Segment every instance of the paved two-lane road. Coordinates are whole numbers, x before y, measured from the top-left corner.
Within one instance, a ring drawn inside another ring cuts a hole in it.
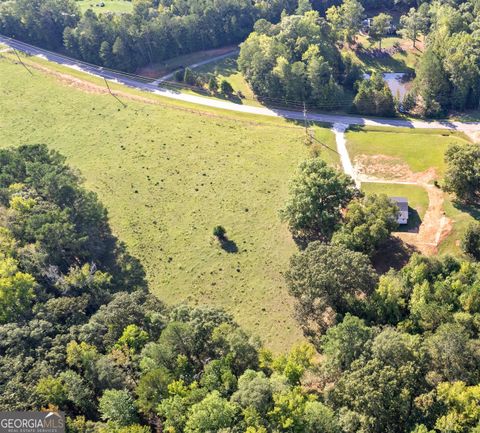
[[[10,47],[31,55],[44,57],[50,61],[100,77],[123,84],[130,87],[150,92],[169,98],[204,106],[256,115],[275,117],[282,117],[294,120],[303,120],[304,116],[302,112],[291,110],[249,106],[221,100],[183,93],[161,88],[151,82],[138,81],[134,77],[97,66],[84,63],[68,57],[49,51],[0,35],[0,42]],[[312,113],[308,113],[307,118],[312,121],[353,125],[385,126],[396,127],[427,128],[452,129],[472,133],[480,130],[480,122],[471,122],[431,121],[372,118],[343,115]]]

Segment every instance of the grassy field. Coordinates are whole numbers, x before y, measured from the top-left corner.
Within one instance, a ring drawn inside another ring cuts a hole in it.
[[[407,164],[409,169],[413,172],[422,172],[432,167],[434,168],[438,177],[442,177],[445,170],[444,154],[449,144],[468,141],[463,135],[441,130],[396,129],[388,128],[358,128],[347,132],[347,147],[351,156],[352,160],[361,155],[375,156],[382,155],[392,158],[392,164]]]
[[[119,13],[125,13],[133,11],[133,3],[128,0],[76,0],[76,2],[80,8],[81,11],[84,12],[88,9],[91,9],[97,13],[104,13],[108,12]],[[96,6],[102,3],[104,3],[104,7]]]
[[[247,329],[263,338],[267,345],[275,350],[285,349],[302,337],[292,315],[292,303],[286,291],[282,274],[295,247],[286,227],[278,221],[278,211],[286,200],[288,181],[299,162],[310,153],[304,144],[304,128],[280,119],[260,119],[217,110],[208,113],[194,110],[186,104],[175,104],[152,95],[149,103],[120,96],[128,105],[124,110],[114,98],[80,82],[73,82],[35,70],[33,77],[11,59],[0,58],[1,95],[0,146],[14,146],[26,143],[44,143],[66,155],[69,163],[80,170],[86,181],[86,187],[95,191],[108,209],[114,231],[143,263],[153,292],[169,303],[208,304],[226,308]],[[219,223],[225,227],[230,241],[225,251],[213,239],[212,228]],[[332,144],[334,139],[330,131],[316,127],[316,137]],[[123,89],[132,97],[151,96]],[[29,59],[43,67],[50,64],[40,59]],[[89,82],[101,84],[97,78],[88,77]],[[74,77],[82,77],[81,72],[69,71]]]
[[[407,197],[409,202],[410,212],[409,221],[408,225],[400,227],[400,231],[407,231],[412,228],[417,227],[424,216],[429,204],[428,194],[425,189],[419,186],[411,185],[392,184],[382,183],[370,183],[366,182],[361,184],[361,189],[367,194],[385,194],[391,197]]]

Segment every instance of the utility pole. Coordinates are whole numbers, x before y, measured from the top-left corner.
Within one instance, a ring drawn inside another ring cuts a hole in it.
[[[29,69],[21,59],[16,49],[12,47],[12,48],[15,53],[18,60],[21,64],[30,74],[31,75],[33,75],[32,71]]]
[[[303,102],[303,114],[304,118],[305,136],[305,144],[310,146],[311,144],[312,146],[313,139],[312,135],[313,131],[309,130],[309,126],[307,116],[307,111],[305,102]]]
[[[104,80],[108,90],[111,96],[112,96],[125,108],[127,107],[125,103],[124,103],[112,92],[108,83],[108,82],[104,76]]]

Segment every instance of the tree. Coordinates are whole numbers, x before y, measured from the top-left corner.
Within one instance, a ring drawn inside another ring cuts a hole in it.
[[[329,240],[341,219],[341,210],[346,207],[351,200],[360,195],[353,181],[350,177],[331,168],[321,158],[312,158],[301,163],[295,176],[290,183],[290,189],[289,198],[284,209],[280,211],[281,220],[287,222],[294,237],[310,241],[316,239]]]
[[[379,41],[379,47],[381,50],[381,45],[382,39],[389,33],[391,26],[392,18],[389,14],[381,13],[374,17],[372,23],[370,30],[369,36],[372,41]]]
[[[183,82],[187,84],[187,85],[194,86],[197,84],[197,78],[195,74],[191,69],[187,67],[184,71]]]
[[[347,427],[345,431],[362,431],[368,433],[382,432],[389,433],[397,433],[411,431],[414,427],[418,415],[413,404],[414,399],[425,391],[425,384],[422,380],[422,366],[418,361],[407,362],[398,367],[383,362],[376,358],[368,360],[363,359],[355,362],[351,369],[343,375],[337,383],[332,393],[334,405],[341,415],[340,423]]]
[[[300,15],[304,15],[307,11],[308,12],[312,10],[312,6],[309,0],[298,0],[298,5],[296,10],[296,14]]]
[[[363,320],[351,315],[347,313],[342,322],[328,329],[325,334],[321,339],[321,350],[327,360],[327,367],[340,372],[348,370],[353,362],[362,355],[366,347],[366,343],[371,339],[373,334],[371,328],[367,326]]]
[[[336,44],[331,27],[322,19],[316,10],[307,11],[302,15],[283,15],[280,23],[276,25],[262,21],[257,22],[256,31],[251,34],[241,46],[238,62],[239,68],[258,96],[290,101],[305,102],[330,109],[341,106],[344,100],[341,85],[342,57]]]
[[[437,387],[437,399],[446,406],[446,413],[437,419],[435,425],[436,429],[442,433],[452,432],[452,431],[464,433],[471,432],[477,432],[480,421],[480,385],[472,386],[466,386],[465,382],[457,381],[452,383],[448,382],[440,383]]]
[[[119,347],[126,347],[134,353],[138,353],[144,346],[148,341],[149,338],[148,333],[134,324],[131,324],[126,327],[123,332],[117,343]]]
[[[257,372],[253,370],[246,370],[243,375],[238,378],[238,389],[232,396],[232,401],[238,404],[243,408],[253,407],[260,414],[265,414],[273,403],[272,394],[272,385],[270,381],[263,372]]]
[[[432,378],[437,382],[447,381],[451,382],[456,381],[463,381],[467,383],[477,383],[480,378],[480,355],[476,346],[475,342],[471,341],[467,331],[461,325],[445,323],[439,326],[435,333],[431,336],[427,338],[425,343],[431,360],[430,365]]]
[[[18,262],[12,258],[5,258],[0,261],[0,324],[18,319],[24,315],[28,310],[35,297],[34,288],[36,283],[32,276],[18,270]]]
[[[233,92],[233,88],[229,82],[227,80],[223,79],[220,84],[220,89],[221,93],[228,96],[232,94]]]
[[[353,252],[342,246],[330,246],[317,241],[309,244],[306,250],[293,256],[290,262],[290,266],[285,276],[289,292],[296,298],[296,314],[301,326],[309,337],[316,339],[329,327],[335,324],[337,316],[356,311],[361,315],[362,305],[362,297],[367,296],[373,291],[377,282],[377,276],[370,264],[368,257],[358,252]]]
[[[113,422],[121,426],[127,426],[135,423],[138,419],[138,417],[134,405],[134,401],[129,392],[122,390],[106,390],[99,400],[99,409],[102,419]]]
[[[185,433],[205,433],[218,431],[222,429],[226,429],[233,427],[238,408],[236,405],[221,397],[217,390],[209,394],[200,402],[193,405],[190,410],[185,428]]]
[[[172,374],[165,367],[158,366],[158,367],[147,372],[141,376],[136,390],[138,397],[137,404],[141,412],[145,414],[154,413],[158,405],[168,394],[168,385],[172,380]]]
[[[218,88],[218,83],[216,77],[212,75],[209,80],[208,84],[208,88],[210,92],[214,93],[217,92]]]
[[[480,262],[480,223],[476,222],[470,223],[461,240],[461,247],[463,252],[475,260]]]
[[[480,198],[480,149],[477,145],[465,144],[451,144],[445,154],[445,161],[447,165],[444,182],[446,191],[454,193],[458,200],[466,203],[477,204]]]
[[[400,22],[401,28],[398,32],[405,38],[410,39],[413,43],[413,47],[416,48],[416,44],[418,37],[420,33],[425,27],[425,19],[423,15],[418,11],[414,8],[411,8],[407,14],[400,17]]]
[[[416,77],[413,84],[413,93],[416,98],[416,106],[413,112],[421,116],[432,117],[438,117],[443,113],[448,105],[450,96],[450,87],[444,67],[440,58],[431,48],[427,48],[420,60],[416,72]]]
[[[383,243],[389,238],[391,233],[398,226],[396,219],[398,212],[398,207],[385,195],[371,195],[362,200],[354,200],[349,204],[344,221],[341,227],[334,235],[332,239],[332,244],[341,244],[354,251],[362,252],[370,256],[374,255],[378,248]]]
[[[395,115],[395,105],[391,91],[387,84],[380,73],[374,72],[370,79],[361,80],[357,94],[354,99],[353,104],[354,107],[358,113],[381,116],[391,116]]]
[[[344,0],[341,6],[333,6],[326,11],[326,15],[328,20],[332,25],[336,32],[343,37],[346,42],[350,45],[354,42],[359,31],[360,31],[365,10],[360,2],[356,0]]]

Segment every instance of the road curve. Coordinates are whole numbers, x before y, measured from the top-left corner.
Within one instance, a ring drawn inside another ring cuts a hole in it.
[[[0,43],[30,55],[43,57],[52,62],[81,71],[134,88],[157,94],[164,97],[209,107],[256,115],[285,118],[293,120],[304,120],[304,114],[300,111],[243,105],[217,99],[182,93],[178,91],[160,88],[151,82],[142,82],[120,72],[110,70],[94,65],[89,64],[46,50],[0,35]],[[444,120],[430,121],[360,117],[344,115],[313,113],[308,113],[307,118],[312,121],[324,122],[334,124],[380,126],[417,128],[458,130],[472,133],[480,130],[480,122],[461,122]]]

